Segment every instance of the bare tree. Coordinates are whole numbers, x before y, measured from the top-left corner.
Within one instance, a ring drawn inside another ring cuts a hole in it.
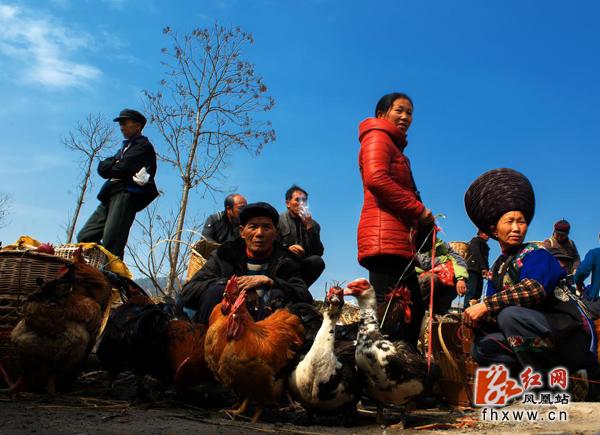
[[[179,241],[185,226],[186,214],[190,192],[201,186],[205,192],[216,189],[224,167],[233,151],[242,148],[259,154],[264,145],[275,139],[275,133],[270,122],[261,118],[260,113],[270,110],[274,104],[274,99],[267,95],[267,88],[260,76],[255,73],[254,65],[243,58],[243,50],[254,42],[252,36],[238,27],[230,29],[215,24],[211,29],[196,29],[180,38],[169,26],[162,31],[170,40],[172,47],[161,50],[168,60],[162,62],[166,70],[166,77],[156,92],[144,91],[147,112],[166,142],[166,150],[158,155],[162,160],[172,165],[177,171],[181,180],[181,193],[173,238]],[[181,243],[169,243],[169,274],[167,293],[171,294],[176,279]]]
[[[152,284],[155,294],[164,293],[164,279],[169,271],[169,252],[166,248],[173,240],[178,216],[171,212],[166,217],[160,214],[158,208],[158,203],[154,202],[144,210],[144,214],[135,220],[138,224],[137,234],[127,246],[128,251],[135,267],[143,277],[148,278]],[[184,231],[178,242],[182,246],[181,253],[183,258],[189,256],[191,247],[200,234],[200,227],[196,222],[192,222],[190,230]],[[176,271],[177,278],[183,275],[186,270],[186,262],[179,262]],[[180,289],[183,283],[178,278],[174,285],[174,289]]]
[[[11,211],[11,201],[9,195],[4,193],[0,192],[0,229],[7,225],[7,218]]]
[[[76,127],[68,133],[68,135],[62,139],[62,143],[69,149],[80,153],[81,171],[81,178],[79,183],[76,203],[74,211],[67,228],[67,239],[66,243],[71,243],[81,209],[84,202],[86,193],[88,189],[92,184],[92,168],[95,161],[100,155],[104,151],[110,148],[114,141],[114,126],[100,113],[98,114],[88,114],[84,120],[77,123]]]

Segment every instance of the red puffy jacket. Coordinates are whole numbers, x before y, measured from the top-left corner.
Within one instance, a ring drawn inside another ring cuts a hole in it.
[[[382,255],[395,255],[412,258],[416,250],[413,234],[417,226],[417,218],[425,209],[424,205],[418,200],[411,174],[410,162],[402,152],[407,143],[403,132],[388,120],[377,118],[368,118],[359,125],[359,138],[361,145],[359,156],[359,165],[363,182],[364,200],[358,228],[358,261],[364,265],[364,260],[370,257]]]

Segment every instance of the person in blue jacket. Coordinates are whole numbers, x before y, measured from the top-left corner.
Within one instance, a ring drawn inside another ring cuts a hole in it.
[[[575,283],[585,299],[592,301],[597,301],[600,297],[600,248],[596,248],[589,251],[577,269],[574,277]],[[591,285],[584,287],[584,281],[591,273]]]

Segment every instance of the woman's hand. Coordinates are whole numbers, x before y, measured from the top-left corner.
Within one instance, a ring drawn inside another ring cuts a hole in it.
[[[471,327],[476,326],[479,321],[488,313],[488,309],[484,302],[480,302],[471,306],[464,311],[463,315],[463,319],[466,325]]]
[[[426,208],[425,208],[418,218],[420,224],[430,224],[434,222],[434,218],[432,213],[430,209]]]
[[[456,290],[458,294],[458,295],[464,295],[467,291],[467,286],[465,281],[463,280],[465,279],[461,279],[457,281],[456,286]]]

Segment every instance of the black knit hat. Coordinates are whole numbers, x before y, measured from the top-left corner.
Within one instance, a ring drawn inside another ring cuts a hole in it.
[[[528,224],[533,220],[535,209],[535,197],[532,186],[528,179],[521,173],[509,168],[499,168],[487,172],[478,177],[470,186],[465,194],[465,207],[468,215],[475,225],[483,232],[494,238],[491,232],[491,226],[496,225],[499,219],[506,213],[510,211],[521,211]]]
[[[269,204],[265,202],[256,202],[245,206],[240,213],[240,223],[242,226],[246,225],[251,218],[262,216],[267,217],[272,219],[274,227],[278,225],[279,218],[279,214],[276,209]]]

